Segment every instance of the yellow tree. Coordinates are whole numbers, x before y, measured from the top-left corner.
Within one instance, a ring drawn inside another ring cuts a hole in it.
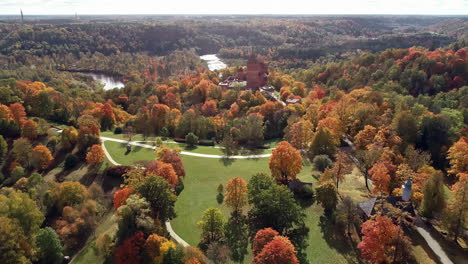
[[[341,131],[340,123],[337,118],[331,117],[326,117],[318,122],[318,124],[317,129],[322,128],[327,128],[330,132],[332,136],[334,144],[337,145],[338,145],[340,141]]]
[[[357,135],[354,138],[354,142],[357,148],[363,150],[365,150],[368,145],[372,142],[374,138],[377,133],[377,129],[375,127],[368,125],[366,125],[363,130],[359,131]]]
[[[466,137],[461,137],[448,151],[448,158],[450,161],[451,168],[448,172],[453,175],[457,175],[461,173],[465,173],[468,172],[468,138]]]
[[[271,171],[273,177],[278,181],[287,184],[291,180],[295,180],[297,174],[301,171],[302,167],[302,159],[301,155],[298,150],[297,150],[286,141],[281,141],[278,145],[274,150],[270,158],[269,163],[269,167]]]
[[[232,208],[234,212],[240,212],[243,206],[247,205],[247,184],[244,179],[237,177],[231,179],[227,182],[226,189],[226,195],[225,199],[224,199],[227,206],[231,207],[231,210]]]

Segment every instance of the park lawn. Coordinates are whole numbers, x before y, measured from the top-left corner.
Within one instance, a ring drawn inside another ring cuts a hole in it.
[[[224,204],[219,205],[216,200],[217,187],[220,183],[224,185],[231,177],[240,177],[248,181],[253,174],[261,172],[269,173],[268,158],[254,159],[240,159],[227,161],[220,159],[193,157],[181,155],[187,175],[184,180],[185,188],[178,198],[176,204],[177,217],[171,221],[172,226],[177,234],[190,244],[196,246],[200,239],[201,232],[196,223],[201,220],[204,210],[212,207],[216,207],[221,209],[227,221],[229,210]],[[320,218],[323,213],[322,207],[315,204],[304,209],[307,216],[306,223],[310,230],[309,234],[307,254],[311,263],[348,263],[357,262],[350,248],[343,244],[344,240],[336,239],[331,241],[328,235],[320,225]],[[153,150],[141,148],[125,156],[125,145],[115,142],[105,142],[105,146],[116,162],[124,164],[131,164],[135,161],[154,158]],[[305,165],[298,177],[303,181],[316,183],[316,179],[312,175],[311,166]],[[341,183],[340,189],[353,194],[356,183],[354,178]],[[246,264],[251,258],[251,252],[246,258]],[[357,197],[363,196],[357,192],[353,195]]]

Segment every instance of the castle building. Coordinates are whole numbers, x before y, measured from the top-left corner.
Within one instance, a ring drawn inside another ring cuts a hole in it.
[[[247,82],[247,88],[255,89],[259,89],[259,88],[267,85],[268,80],[267,78],[269,73],[268,71],[268,67],[265,62],[260,61],[254,56],[253,55],[249,58],[247,66],[247,74],[246,78]]]
[[[258,59],[256,56],[252,55],[249,59],[247,63],[247,69],[239,67],[235,76],[231,76],[219,84],[222,88],[231,88],[233,83],[241,83],[245,86],[244,88],[250,89],[254,89],[258,90],[262,87],[266,87],[268,82],[268,67],[266,63]]]

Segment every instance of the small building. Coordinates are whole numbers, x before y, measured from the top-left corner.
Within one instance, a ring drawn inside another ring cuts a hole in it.
[[[286,102],[286,104],[295,104],[300,102],[302,100],[298,98],[290,98],[292,99],[287,99]]]
[[[410,200],[412,190],[412,186],[411,179],[408,179],[402,187],[402,195],[400,196],[375,197],[371,199],[358,203],[358,207],[361,211],[362,217],[365,220],[369,219],[369,218],[377,213],[377,209],[386,207],[382,206],[386,203],[392,205],[392,206],[410,214],[414,218],[415,214],[414,208]],[[384,210],[382,213],[384,214],[389,213]]]

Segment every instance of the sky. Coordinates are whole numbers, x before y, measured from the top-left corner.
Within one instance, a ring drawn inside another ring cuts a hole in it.
[[[468,0],[255,0],[147,0],[0,0],[0,14],[18,14],[21,8],[25,15],[32,14],[40,15],[53,14],[106,14],[404,14],[427,15],[468,15]]]

